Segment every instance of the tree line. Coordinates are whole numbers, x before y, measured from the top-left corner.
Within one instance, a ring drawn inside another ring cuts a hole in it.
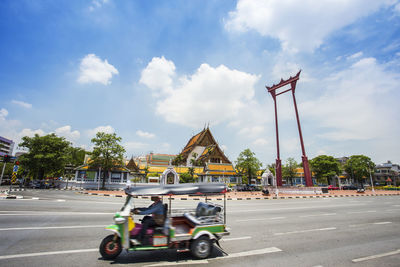
[[[375,165],[370,158],[364,155],[353,155],[343,164],[342,164],[332,156],[324,155],[320,155],[308,161],[309,162],[313,175],[316,179],[318,184],[332,184],[334,180],[344,172],[345,172],[356,182],[361,183],[374,171]],[[240,153],[236,162],[236,169],[242,177],[242,182],[248,184],[250,183],[251,179],[255,178],[260,175],[268,169],[270,171],[275,175],[275,164],[266,165],[266,168],[262,168],[262,163],[256,158],[254,153],[249,149],[246,149]],[[297,168],[303,167],[302,163],[298,163],[292,158],[288,158],[285,164],[282,164],[282,178],[286,180],[289,184],[293,185],[294,180],[297,176]]]
[[[78,147],[73,147],[71,142],[67,141],[64,137],[59,137],[53,133],[43,136],[36,135],[33,137],[24,136],[19,146],[29,151],[19,157],[20,167],[18,174],[20,176],[26,176],[36,179],[42,179],[46,177],[55,177],[66,176],[65,167],[68,166],[75,168],[83,164],[85,155],[90,154],[89,167],[102,170],[103,175],[108,175],[108,173],[114,166],[124,166],[123,157],[125,150],[120,143],[122,139],[114,133],[110,134],[99,131],[91,141],[94,150],[90,152]],[[311,171],[319,184],[331,184],[336,177],[340,175],[345,171],[350,177],[356,181],[361,182],[364,178],[369,177],[369,173],[374,170],[375,165],[368,156],[360,155],[351,155],[346,163],[342,166],[333,156],[321,155],[310,160]],[[275,175],[275,164],[266,165],[263,169],[263,164],[250,149],[246,149],[239,154],[235,164],[236,172],[242,177],[242,183],[250,184],[251,180],[259,176],[268,169]],[[296,176],[298,167],[303,167],[292,158],[288,158],[282,166],[282,176],[288,183],[293,184],[293,180]],[[194,166],[197,165],[193,161],[193,166],[189,168],[187,173],[181,174],[181,182],[195,182]],[[6,167],[5,175],[12,172],[12,164]],[[102,176],[103,186],[108,177]],[[148,175],[148,167],[144,174]]]

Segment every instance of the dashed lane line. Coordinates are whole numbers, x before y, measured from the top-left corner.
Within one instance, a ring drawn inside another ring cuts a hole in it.
[[[390,224],[393,222],[376,222],[374,223],[369,223],[359,224],[349,225],[349,227],[358,227],[362,226],[375,225],[381,225]]]
[[[337,215],[337,213],[325,213],[327,214],[322,214],[306,215],[300,216],[298,217],[304,218],[313,217],[326,216],[330,216]]]
[[[207,260],[184,260],[186,261],[168,262],[164,262],[148,265],[143,266],[145,267],[149,267],[164,266],[170,266],[183,265],[188,266],[186,265],[199,264],[207,264],[210,262]]]
[[[145,265],[149,267],[154,266],[177,265],[198,264],[203,263],[207,263],[211,260],[216,260],[230,258],[234,258],[241,257],[258,255],[277,252],[281,252],[282,250],[278,248],[274,247],[269,247],[271,248],[267,248],[242,252],[229,254],[228,256],[221,257],[207,260],[195,261],[170,262],[164,262],[151,265]],[[98,248],[94,248],[92,249],[71,250],[57,251],[53,251],[33,253],[6,255],[0,256],[0,260],[12,259],[17,258],[33,257],[44,256],[64,254],[84,253],[93,252],[99,252]]]
[[[228,238],[224,238],[220,241],[225,242],[240,240],[250,239],[253,237],[249,236],[244,236],[244,237]]]
[[[162,262],[144,266],[147,267],[163,266],[180,265],[203,264],[207,264],[211,261],[228,259],[233,258],[252,256],[265,254],[277,252],[281,252],[282,250],[276,247],[269,247],[271,248],[266,248],[262,249],[247,251],[235,253],[232,253],[226,256],[221,257],[211,258],[207,260],[195,260],[171,262]]]
[[[46,230],[63,229],[69,229],[88,228],[100,228],[100,227],[104,228],[106,226],[104,225],[91,225],[83,226],[79,225],[81,226],[57,226],[39,227],[28,227],[10,228],[0,228],[0,231],[6,231],[25,230]]]
[[[55,251],[46,252],[32,253],[21,254],[7,255],[0,256],[0,260],[10,259],[17,258],[31,257],[44,256],[54,255],[63,254],[82,253],[93,252],[97,252],[100,250],[97,248],[95,249],[89,249],[75,250]]]
[[[347,214],[355,214],[370,213],[374,213],[378,211],[375,210],[371,210],[367,211],[363,211],[351,212],[347,212]]]
[[[0,211],[0,216],[67,216],[76,215],[80,216],[85,215],[113,215],[116,213],[110,212],[112,213],[98,212],[56,212],[36,211]]]
[[[241,257],[258,255],[272,253],[277,252],[281,252],[282,250],[276,247],[269,247],[271,248],[267,248],[261,249],[248,251],[235,253],[232,253],[224,257],[211,259],[209,260],[216,260],[230,258],[234,258]]]
[[[248,219],[236,220],[236,222],[241,222],[256,221],[264,221],[275,220],[284,219],[287,217],[274,217],[272,218],[260,218]]]
[[[274,235],[284,235],[293,234],[304,233],[320,231],[326,231],[335,230],[338,228],[334,227],[330,227],[328,228],[311,229],[305,230],[294,231],[288,232],[274,233]]]
[[[379,258],[383,257],[390,256],[398,254],[400,254],[400,249],[397,249],[397,250],[384,253],[374,255],[366,257],[354,259],[353,258],[352,262],[361,262],[365,261]]]

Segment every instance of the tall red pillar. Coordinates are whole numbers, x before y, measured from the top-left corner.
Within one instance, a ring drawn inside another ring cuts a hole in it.
[[[295,77],[291,77],[287,80],[281,79],[280,83],[271,87],[265,86],[273,98],[274,102],[275,115],[276,137],[277,148],[276,171],[276,175],[277,185],[280,186],[282,185],[282,176],[280,155],[279,146],[279,134],[278,129],[277,108],[276,97],[281,94],[290,91],[292,92],[293,99],[296,116],[302,152],[302,160],[304,172],[304,175],[306,186],[313,186],[312,178],[307,157],[305,151],[300,122],[298,112],[296,100],[295,96],[295,92],[296,84],[302,70],[300,70]],[[285,86],[290,84],[290,88],[278,93],[275,91],[278,89]]]

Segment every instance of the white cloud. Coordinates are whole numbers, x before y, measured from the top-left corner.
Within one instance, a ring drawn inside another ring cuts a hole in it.
[[[243,127],[239,130],[239,134],[248,137],[253,138],[258,136],[264,131],[264,127],[263,126],[255,125],[256,126],[248,127]]]
[[[400,14],[400,3],[396,4],[394,8],[395,12],[398,12],[396,13]]]
[[[89,137],[94,137],[97,133],[98,132],[103,132],[109,134],[114,133],[115,131],[115,130],[112,126],[108,125],[106,126],[100,126],[93,129],[87,130],[87,133]]]
[[[32,137],[34,137],[36,133],[37,134],[40,136],[43,136],[47,134],[41,129],[34,130],[27,128],[26,128],[21,131],[20,131],[18,135],[19,139],[25,136]]]
[[[7,118],[8,112],[6,109],[2,108],[1,110],[0,108],[0,120],[5,120],[6,116]]]
[[[147,132],[146,132],[139,130],[135,132],[137,133],[136,134],[141,137],[146,138],[154,138],[155,136],[155,134]]]
[[[100,8],[105,4],[109,2],[109,0],[92,0],[91,5],[89,7],[89,11],[93,11],[98,8]]]
[[[299,1],[295,0],[239,0],[235,11],[229,13],[229,17],[225,24],[226,30],[242,32],[254,30],[265,36],[269,36],[280,40],[284,50],[293,52],[302,51],[306,51],[310,52],[319,47],[323,42],[325,38],[333,32],[342,28],[354,22],[358,19],[379,10],[379,8],[393,4],[393,0],[351,0],[343,1],[321,0],[318,1],[310,0]]]
[[[55,133],[59,136],[62,136],[66,138],[67,140],[71,141],[75,141],[79,139],[80,137],[80,132],[76,130],[75,131],[71,131],[71,126],[68,125],[55,129]]]
[[[165,59],[163,55],[161,58],[157,57],[154,57],[144,70],[143,70],[141,74],[140,83],[145,85],[152,90],[153,95],[158,96],[161,94],[167,94],[172,92],[173,80],[174,75],[175,77],[175,66],[173,62]]]
[[[353,60],[359,58],[363,56],[363,52],[362,51],[358,52],[346,58],[349,60]]]
[[[123,145],[129,155],[129,152],[134,154],[138,152],[138,151],[142,152],[148,149],[149,145],[147,143],[135,142],[124,142]]]
[[[107,60],[102,61],[101,59],[94,54],[87,54],[82,60],[80,66],[80,75],[77,82],[84,83],[101,83],[106,85],[111,83],[111,79],[113,75],[117,75],[119,72],[113,65],[109,64]]]
[[[180,77],[178,78],[179,84],[172,87],[173,82],[172,77],[176,74],[172,71],[175,69],[173,62],[158,58],[157,60],[153,59],[142,73],[141,83],[154,68],[153,62],[157,62],[157,73],[163,78],[154,83],[145,83],[158,92],[170,92],[167,94],[158,94],[159,100],[156,105],[156,112],[170,122],[195,128],[202,127],[205,122],[209,122],[213,125],[223,122],[228,122],[236,118],[241,111],[246,108],[254,96],[254,86],[260,76],[250,74],[236,70],[232,70],[223,65],[214,68],[206,64],[202,64],[193,75]]]
[[[256,139],[253,143],[254,145],[259,146],[265,146],[269,144],[269,141],[264,138],[260,138]]]
[[[395,133],[399,133],[398,116],[400,109],[397,102],[398,96],[398,84],[400,84],[400,76],[387,70],[384,65],[378,63],[375,58],[362,58],[348,68],[332,75],[321,82],[324,93],[320,98],[303,103],[301,107],[304,116],[316,120],[316,124],[324,131],[319,136],[324,139],[337,141],[354,140],[368,140],[391,136]],[[396,142],[398,141],[388,139],[387,142]]]
[[[12,103],[25,108],[32,108],[32,104],[21,101],[13,100],[12,99]]]

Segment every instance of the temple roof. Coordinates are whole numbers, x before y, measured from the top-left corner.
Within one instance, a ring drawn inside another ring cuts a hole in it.
[[[219,154],[226,163],[231,163],[228,158],[227,158],[219,147],[218,144],[211,133],[209,127],[205,128],[200,132],[192,137],[188,142],[180,154],[183,158],[186,161],[191,151],[197,146],[199,146],[206,147],[198,159],[202,160],[208,158],[209,156]]]
[[[140,172],[139,168],[138,167],[132,157],[126,166],[130,171],[135,172]]]

